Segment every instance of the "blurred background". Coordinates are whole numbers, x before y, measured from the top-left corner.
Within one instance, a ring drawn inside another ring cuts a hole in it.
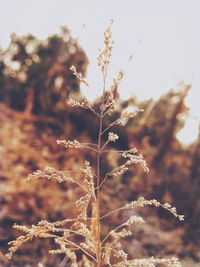
[[[114,149],[127,149],[135,146],[144,156],[150,169],[150,174],[144,174],[140,168],[134,167],[124,175],[108,181],[102,193],[102,203],[106,210],[117,208],[127,201],[134,200],[139,197],[155,198],[163,202],[168,202],[177,207],[178,213],[186,216],[185,220],[182,224],[160,209],[146,208],[138,211],[147,221],[145,227],[136,226],[134,238],[125,240],[123,244],[126,251],[133,257],[139,258],[153,256],[162,257],[179,256],[184,266],[200,266],[199,238],[200,234],[200,202],[199,198],[200,182],[200,134],[199,130],[200,110],[199,99],[200,71],[200,61],[198,27],[200,20],[198,13],[200,6],[198,1],[117,1],[112,0],[108,1],[39,1],[10,0],[1,2],[0,19],[0,206],[0,266],[36,266],[40,262],[47,266],[58,266],[63,256],[48,256],[48,250],[54,245],[48,240],[35,240],[22,248],[14,257],[12,263],[7,263],[3,256],[8,247],[8,242],[20,234],[11,228],[14,223],[29,225],[36,223],[42,219],[54,221],[73,216],[72,211],[73,203],[82,194],[76,187],[43,180],[28,183],[23,181],[29,173],[50,165],[60,170],[79,169],[86,159],[95,164],[95,156],[87,151],[63,150],[56,145],[56,139],[75,139],[85,142],[96,142],[98,129],[96,118],[87,111],[66,106],[66,100],[70,98],[81,99],[85,96],[97,106],[102,86],[102,78],[97,66],[98,49],[103,46],[103,32],[112,18],[114,19],[113,32],[114,45],[113,58],[109,71],[108,86],[121,68],[126,73],[117,95],[117,108],[115,113],[105,121],[105,126],[120,115],[122,111],[136,107],[143,108],[144,112],[129,121],[125,127],[117,127],[113,129],[121,138],[113,145]],[[69,69],[72,64],[87,78],[91,88],[81,86]],[[102,168],[108,171],[119,163],[119,159],[108,154],[102,163]],[[105,222],[104,231],[122,221],[126,214],[120,214]]]

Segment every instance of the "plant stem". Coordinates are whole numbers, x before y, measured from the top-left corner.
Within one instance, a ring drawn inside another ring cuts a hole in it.
[[[97,161],[97,181],[96,190],[97,208],[97,267],[100,267],[101,265],[101,238],[100,233],[101,235],[100,215],[100,187],[99,189],[100,181],[100,165],[101,147],[101,139],[102,127],[103,117],[103,113],[101,112],[99,123],[99,129],[98,144]]]
[[[97,253],[97,257],[96,255],[97,261],[97,267],[101,267],[101,230],[100,211],[100,159],[102,151],[101,142],[103,128],[102,130],[104,114],[104,107],[102,107],[99,116],[99,130],[98,139],[97,158],[97,177],[96,192],[96,196],[97,202],[96,200],[97,210]],[[106,87],[107,67],[107,65],[105,65],[105,68],[103,72],[103,92],[101,100],[101,104],[103,105],[104,104],[104,100]]]

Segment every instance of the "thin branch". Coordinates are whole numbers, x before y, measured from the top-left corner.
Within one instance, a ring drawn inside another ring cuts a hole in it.
[[[99,186],[100,189],[101,187],[108,177],[108,176],[112,176],[114,171],[124,166],[125,167],[127,167],[128,163],[126,161],[126,163],[119,166],[115,168],[110,172],[106,174],[106,175]]]
[[[102,135],[113,126],[117,124],[119,123],[117,123],[118,119],[116,120],[110,124],[109,123],[109,127],[108,125],[102,132]]]
[[[90,191],[89,191],[77,181],[73,179],[73,183],[76,184],[87,193],[91,196],[94,197],[93,194],[92,195]]]
[[[92,143],[84,143],[82,144],[88,145],[92,145],[98,147],[98,144]]]
[[[124,209],[125,208],[125,204],[124,206],[116,209],[100,217],[100,220],[112,214]]]
[[[125,164],[123,164],[115,168],[110,172],[109,171],[108,175],[112,176],[115,170],[116,171],[118,169],[122,168],[124,165],[125,167],[126,161]]]
[[[92,150],[96,152],[97,152],[99,151],[91,147],[84,145],[84,143],[81,143],[81,147]]]
[[[72,219],[66,219],[61,221],[57,221],[51,224],[54,224],[55,226],[58,225],[64,225],[65,223],[77,221],[78,219],[79,218],[76,218]]]
[[[118,150],[110,149],[106,150],[103,150],[102,153],[113,152],[114,153],[118,153],[120,154],[127,151]]]
[[[96,109],[94,109],[90,106],[87,108],[97,116],[100,117],[100,114],[99,113],[94,110]]]
[[[116,252],[117,255],[118,250],[113,248],[116,246],[112,247],[107,247],[105,246],[101,248],[106,249],[108,248],[113,251]],[[115,266],[115,264],[113,265],[108,265],[111,266]],[[122,259],[125,259],[122,257],[121,255]]]
[[[59,267],[65,267],[67,263],[68,258],[69,259],[68,255],[65,255],[65,256],[62,261],[58,266]],[[75,248],[70,248],[70,250],[73,249],[77,249]]]
[[[159,264],[160,263],[163,267],[163,263],[166,266],[182,266],[178,260],[179,259],[173,258],[166,258],[168,259],[162,258],[154,258],[153,257],[149,258],[138,259],[130,260],[125,260],[116,264],[109,265],[109,267],[114,267],[121,266],[119,267],[128,266],[155,266],[155,264]]]
[[[126,226],[126,222],[122,224],[117,227],[113,230],[110,231],[103,240],[101,244],[103,244],[107,238],[111,235],[112,232],[115,232],[120,228],[124,226]]]
[[[57,221],[54,223],[52,223],[56,225],[57,224],[64,224],[70,222],[72,222],[77,221],[82,219],[78,218],[75,218],[73,219],[66,219],[62,221]],[[92,220],[97,218],[90,217],[86,217],[88,218],[84,218],[84,220]]]
[[[100,236],[101,232],[100,217],[100,192],[99,188],[100,180],[100,165],[101,147],[101,136],[103,120],[103,111],[101,111],[101,115],[99,121],[99,129],[98,142],[98,146],[97,163],[97,168],[96,166],[97,172],[97,182],[96,184],[97,188],[96,192],[97,206],[96,205],[97,211],[97,251],[96,255],[97,261],[97,267],[100,267],[101,255],[101,241]],[[105,82],[104,85],[105,87]]]
[[[78,171],[64,171],[67,173],[83,173],[84,175],[84,171],[80,170],[76,170]],[[93,176],[96,177],[96,174],[92,173]]]
[[[74,246],[81,250],[87,255],[92,258],[95,262],[97,262],[96,258],[93,256],[83,248],[72,241],[68,240],[65,240],[66,243],[70,243]]]
[[[74,171],[65,171],[63,172],[70,173],[82,173],[84,172],[80,170],[76,170]]]
[[[99,186],[99,190],[103,184],[106,180],[110,174],[108,172],[106,175]]]
[[[97,152],[99,151],[90,146],[89,145],[89,143],[82,143],[76,140],[70,141],[69,139],[68,141],[64,140],[57,140],[57,144],[62,145],[66,148],[75,149],[79,149],[83,148],[90,149],[96,152]],[[96,145],[94,144],[90,144],[91,145]]]
[[[109,142],[109,140],[107,140],[102,147],[100,152],[100,154]]]
[[[75,171],[65,171],[66,173],[70,172],[68,173],[84,173],[84,171],[82,170],[79,170]],[[96,177],[96,174],[92,173],[92,175]]]

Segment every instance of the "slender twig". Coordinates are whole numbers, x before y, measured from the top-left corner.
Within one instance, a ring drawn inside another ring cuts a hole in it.
[[[89,107],[89,111],[90,109],[96,116],[100,117],[100,114],[97,112],[91,107]]]
[[[65,240],[66,243],[70,243],[74,246],[81,250],[87,255],[92,258],[95,262],[97,262],[96,258],[93,256],[83,248],[72,241],[68,240]]]
[[[115,232],[120,228],[126,225],[126,223],[124,223],[120,225],[113,230],[110,231],[103,240],[102,243],[103,244],[110,235],[114,232]]]
[[[79,186],[84,192],[85,190],[85,192],[93,197],[94,197],[93,194],[92,195],[90,191],[89,191],[77,181],[73,178],[71,177],[69,178],[71,179],[70,182],[75,184]],[[31,178],[31,180],[42,179],[42,178],[51,179],[48,177],[44,177],[40,176],[42,177],[37,177]],[[77,173],[82,173],[82,171],[74,171]],[[73,171],[62,171],[65,172],[75,172]]]
[[[67,173],[84,173],[84,171],[82,170],[79,170],[75,171],[64,171]],[[92,175],[96,177],[96,174],[92,173]]]
[[[77,235],[80,236],[80,235],[84,237],[86,237],[86,234],[79,232],[76,230],[68,229],[56,228],[56,231],[63,232],[69,232],[73,234],[70,234],[70,237]]]
[[[100,217],[100,220],[112,214],[124,209],[125,206],[118,208]]]
[[[109,150],[103,150],[102,153],[112,152],[115,153],[119,153],[120,154],[124,152],[129,152],[127,151],[117,150],[111,149],[107,149]]]
[[[112,247],[108,247],[104,246],[101,248],[105,249],[109,248],[111,250],[117,253],[118,252],[117,249],[113,248],[116,246]],[[109,267],[112,266],[116,266],[114,265],[109,265]],[[122,255],[121,257],[123,259],[124,259]]]
[[[81,147],[92,150],[96,152],[97,152],[99,151],[91,147],[87,146],[83,144],[81,144]]]
[[[86,192],[88,192],[86,193],[92,196],[93,197],[94,197],[93,194],[90,193],[92,192],[89,191],[77,181],[73,179],[72,183],[73,182],[75,184],[76,184]]]
[[[87,108],[92,112],[98,117],[100,117],[100,114],[99,113],[94,110],[96,109],[94,109],[90,106]]]
[[[101,267],[101,232],[100,213],[100,187],[99,189],[100,181],[100,163],[101,149],[102,151],[101,144],[101,136],[103,123],[104,109],[102,109],[100,114],[99,125],[98,145],[97,164],[97,180],[96,189],[97,207],[97,267]],[[105,103],[104,102],[104,99],[106,87],[107,68],[107,66],[106,64],[103,73],[103,92],[101,100],[101,104]]]
[[[108,177],[108,176],[112,176],[114,171],[123,166],[126,167],[128,166],[126,165],[129,165],[126,161],[126,163],[119,166],[115,168],[110,172],[106,174],[106,175],[99,186],[100,189],[101,187]],[[124,153],[122,152],[126,152],[127,151],[122,151],[108,150],[102,150],[101,153],[106,152],[115,152],[119,154]]]
[[[116,122],[120,119],[118,119],[116,120],[110,124],[102,131],[102,135],[113,126],[119,123]]]
[[[63,259],[62,262],[57,266],[60,267],[65,267],[67,263],[67,261],[69,258],[67,254]],[[74,248],[70,248],[71,250]]]
[[[92,143],[82,143],[85,145],[92,145],[98,147],[98,144]]]
[[[64,224],[69,222],[73,222],[81,219],[79,218],[76,218],[72,219],[66,219],[61,221],[57,221],[51,224],[56,224],[54,225],[58,224],[56,225],[60,224]],[[84,220],[92,220],[97,219],[92,217],[86,217],[88,218],[84,218]]]
[[[83,173],[83,171],[81,170],[77,170],[73,171],[63,171],[66,173]]]
[[[103,184],[107,179],[110,174],[108,172],[106,175],[99,186],[99,190]]]
[[[101,149],[101,154],[102,152],[106,146],[109,142],[109,140],[107,140],[104,144]]]
[[[100,234],[101,228],[100,221],[100,192],[99,188],[100,180],[100,165],[101,147],[101,133],[102,129],[103,115],[103,111],[101,111],[101,114],[99,124],[99,130],[98,143],[98,147],[97,164],[97,188],[96,192],[97,204],[97,267],[100,267],[101,255],[101,243]]]

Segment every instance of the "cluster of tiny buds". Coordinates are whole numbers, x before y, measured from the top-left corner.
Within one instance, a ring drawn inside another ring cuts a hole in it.
[[[69,175],[68,177],[64,171],[59,171],[51,167],[47,167],[43,170],[45,171],[38,170],[31,174],[30,173],[26,179],[26,181],[28,181],[40,178],[46,178],[50,180],[51,179],[57,180],[59,183],[67,181],[70,182],[74,182],[74,181]]]
[[[175,207],[173,207],[168,203],[162,204],[158,201],[155,199],[151,200],[147,200],[142,197],[139,198],[139,199],[130,203],[125,205],[124,208],[127,209],[132,209],[136,207],[137,206],[143,207],[147,205],[152,205],[158,207],[164,207],[162,208],[166,209],[181,221],[185,220],[184,219],[184,215],[178,215]]]
[[[86,239],[86,241],[81,243],[80,245],[84,248],[88,250],[90,250],[95,253],[95,248],[94,243],[90,240]]]
[[[67,102],[68,104],[69,105],[73,107],[81,107],[85,109],[89,109],[90,107],[90,105],[87,99],[82,100],[84,101],[79,102],[73,99],[71,99]]]
[[[125,261],[127,261],[127,257],[128,257],[127,253],[126,253],[122,250],[118,250],[120,251],[116,251],[114,254],[115,257],[120,258],[121,258]]]
[[[76,68],[73,64],[70,68],[70,69],[80,82],[84,83],[86,86],[90,86],[89,85],[85,79],[83,78],[82,74],[77,72]]]
[[[114,91],[118,88],[119,84],[124,76],[124,72],[123,71],[119,71],[118,74],[117,78],[115,78],[113,79],[113,83],[111,87],[111,90]]]
[[[118,138],[119,140],[119,136],[118,135],[113,133],[114,132],[109,132],[108,137],[108,141],[113,142],[115,142]]]
[[[91,195],[90,194],[86,194],[86,195],[82,197],[78,200],[75,203],[80,212],[79,216],[77,217],[80,219],[86,220],[87,218],[87,210],[89,202],[91,198]]]
[[[119,119],[118,119],[116,124],[118,124],[122,126],[124,126],[128,120],[129,119],[133,118],[140,112],[145,112],[143,111],[145,110],[136,108],[136,110],[132,112],[127,112],[127,111],[123,113]]]
[[[80,169],[85,175],[84,179],[84,183],[86,183],[89,191],[94,197],[95,193],[95,186],[94,182],[93,177],[92,169],[89,161],[85,161],[84,166],[85,168]]]
[[[177,258],[173,257],[168,259],[157,259],[153,257],[152,257],[148,259],[138,259],[127,261],[121,262],[116,265],[118,267],[151,267],[155,267],[159,265],[163,266],[172,267],[180,267],[182,266],[180,262],[179,262]]]
[[[76,140],[70,141],[62,140],[58,140],[56,141],[58,145],[62,145],[66,148],[80,148],[81,146],[81,144]]]
[[[128,169],[129,168],[125,166],[125,163],[124,165],[117,167],[114,171],[110,173],[110,175],[115,176],[119,176],[125,173]]]
[[[139,164],[144,170],[144,171],[148,173],[149,172],[149,168],[148,168],[145,160],[144,159],[142,154],[137,155],[133,155],[124,151],[122,154],[122,155],[124,158],[128,158],[130,159],[126,162],[126,166],[130,165],[136,163],[134,164]]]
[[[136,216],[134,215],[132,216],[127,220],[128,221],[123,224],[128,226],[132,225],[134,223],[145,223],[145,222],[142,217]]]
[[[89,161],[85,161],[84,163],[84,167],[86,167],[80,170],[83,171],[86,175],[88,178],[92,179],[93,177],[92,171],[91,170],[91,166]]]
[[[109,92],[109,95],[106,101],[105,108],[105,113],[109,113],[107,114],[111,115],[116,107],[116,103],[114,99],[113,93],[111,92]]]
[[[127,151],[127,152],[135,154],[133,153],[137,153],[137,149],[136,148],[132,148]]]
[[[123,119],[127,118],[127,119],[135,117],[139,112],[145,112],[143,111],[145,110],[136,108],[135,111],[131,112],[127,112],[127,111],[122,114],[121,118]]]
[[[107,105],[108,107],[108,112],[106,112],[110,115],[111,115],[116,107],[116,103],[114,99],[112,99],[112,101]]]
[[[133,153],[134,155],[137,151],[137,149],[135,148],[125,151],[122,151],[121,153],[122,157],[127,158],[127,157],[131,157]]]
[[[111,248],[107,248],[103,254],[102,252],[102,258],[105,262],[107,265],[111,265],[110,260],[110,254]]]
[[[110,26],[105,30],[104,35],[104,39],[105,49],[101,50],[101,49],[99,50],[100,52],[99,56],[97,57],[98,65],[101,69],[102,73],[103,72],[105,71],[105,67],[110,63],[110,59],[112,55],[113,43],[113,41],[111,39],[112,35],[111,28]],[[112,25],[112,22],[111,23]]]
[[[66,248],[66,244],[63,237],[60,237],[55,239],[55,243],[60,246],[60,249],[52,250],[49,251],[50,254],[63,254],[67,255],[70,260],[75,263],[76,263],[76,254],[72,251],[70,249]],[[75,266],[72,262],[72,265],[70,266]]]
[[[111,237],[112,236],[115,238],[123,238],[129,236],[131,236],[133,233],[131,231],[124,228],[124,229],[119,232],[112,231],[111,233]]]

